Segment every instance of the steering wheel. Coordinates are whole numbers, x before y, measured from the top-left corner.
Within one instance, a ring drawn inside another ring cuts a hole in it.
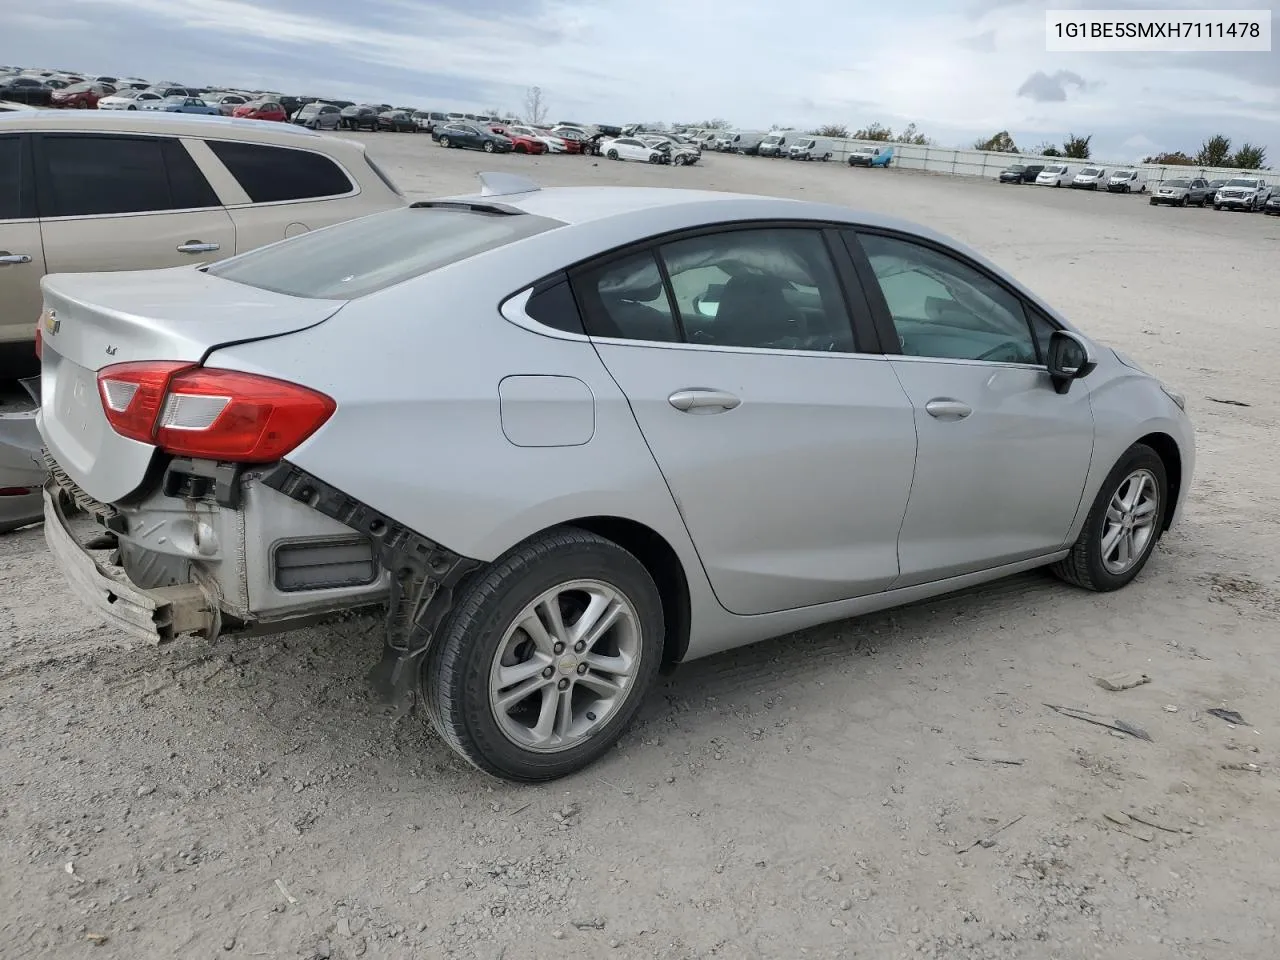
[[[1014,340],[1007,340],[974,358],[981,361],[989,360],[993,361],[1002,360],[1006,362],[1019,362],[1022,354],[1022,344]],[[1010,355],[1006,357],[999,356],[1003,351],[1007,351]]]

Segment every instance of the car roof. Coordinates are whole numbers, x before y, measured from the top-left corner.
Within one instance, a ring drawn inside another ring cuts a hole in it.
[[[364,152],[363,144],[342,138],[326,137],[304,127],[250,119],[152,111],[102,111],[19,110],[0,114],[0,132],[55,132],[59,131],[168,134],[174,136],[191,136],[281,144],[293,143],[310,149]]]

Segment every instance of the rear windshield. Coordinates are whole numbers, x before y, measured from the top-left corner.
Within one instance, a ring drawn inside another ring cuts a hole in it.
[[[349,221],[215,263],[205,268],[207,274],[294,297],[346,300],[359,298],[445,266],[563,225],[560,221],[526,214],[504,214],[452,208],[406,207]]]

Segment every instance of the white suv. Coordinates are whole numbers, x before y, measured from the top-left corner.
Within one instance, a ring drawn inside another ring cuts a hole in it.
[[[407,204],[403,194],[366,155],[364,145],[285,124],[154,112],[21,111],[0,115],[0,380],[36,370],[33,348],[35,325],[41,311],[40,279],[44,274],[134,270],[208,262],[323,226]]]

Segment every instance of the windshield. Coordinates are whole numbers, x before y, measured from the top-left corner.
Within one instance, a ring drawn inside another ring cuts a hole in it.
[[[451,264],[563,225],[558,221],[528,214],[507,214],[435,207],[406,207],[345,222],[219,262],[204,268],[209,275],[294,297],[346,300],[359,298]]]
[[[1081,171],[1081,176],[1090,177],[1099,175],[1102,172],[1096,168],[1089,167]]]
[[[1113,179],[1128,179],[1134,177],[1134,171],[1118,171],[1113,174]]]
[[[773,144],[780,143],[783,138],[778,135],[770,135],[765,137],[763,142],[767,144]]]
[[[1190,181],[1183,179],[1174,179],[1165,182],[1164,186],[1171,188],[1190,188]]]
[[[1250,179],[1245,179],[1235,178],[1227,181],[1226,186],[1235,187],[1255,188],[1259,185],[1257,181]]]
[[[795,144],[803,149],[811,148],[815,145],[815,141],[811,139],[801,139]]]
[[[1055,174],[1062,174],[1067,172],[1067,168],[1064,166],[1050,166],[1045,169],[1044,173]]]

